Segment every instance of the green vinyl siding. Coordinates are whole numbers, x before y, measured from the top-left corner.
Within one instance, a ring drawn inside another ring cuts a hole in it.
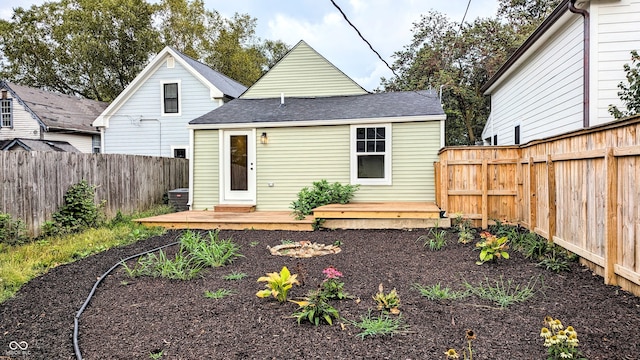
[[[292,128],[257,128],[257,135],[257,209],[262,211],[279,210],[288,210],[298,191],[318,180],[326,179],[330,182],[337,181],[347,185],[350,180],[350,127],[346,125],[335,126],[300,127]],[[392,123],[392,185],[362,185],[352,201],[369,202],[392,201],[435,201],[434,164],[437,160],[440,147],[440,121],[426,122]],[[265,131],[269,140],[268,144],[260,144],[259,137]]]
[[[369,202],[392,201],[435,201],[434,163],[438,158],[438,152],[440,148],[440,122],[436,121],[426,122],[392,123],[392,185],[362,185],[352,201]]]
[[[330,182],[338,181],[345,184],[349,183],[349,137],[350,129],[348,125],[329,126],[257,129],[257,168],[257,210],[288,210],[291,202],[295,200],[297,194],[304,186],[310,186],[315,181],[326,179]],[[259,137],[265,131],[269,140],[268,144],[260,144]],[[271,188],[268,183],[274,184]]]
[[[367,94],[365,90],[302,40],[280,61],[243,94],[240,98],[278,98],[283,92],[285,97],[340,96],[345,95]]]
[[[216,130],[194,130],[194,154],[193,159],[194,163],[193,176],[193,200],[192,209],[197,210],[201,210],[206,209],[213,210],[213,206],[218,204],[219,200],[219,132]]]

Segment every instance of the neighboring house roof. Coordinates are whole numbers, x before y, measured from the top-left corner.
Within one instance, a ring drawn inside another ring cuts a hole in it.
[[[502,77],[508,74],[511,70],[517,66],[524,57],[524,55],[529,53],[529,52],[539,40],[544,39],[548,30],[550,30],[563,15],[570,11],[568,6],[571,2],[571,0],[562,0],[556,8],[534,31],[525,41],[507,60],[489,80],[481,87],[481,91],[487,95],[489,95],[491,91]]]
[[[238,82],[210,68],[204,64],[193,59],[170,47],[164,47],[134,79],[94,121],[93,125],[97,127],[103,126],[108,127],[109,119],[113,114],[117,112],[148,78],[170,57],[179,63],[197,79],[209,88],[211,98],[227,98],[234,99],[241,95],[247,88]]]
[[[69,143],[65,141],[40,140],[32,139],[25,139],[18,138],[6,141],[1,145],[0,150],[11,151],[9,150],[14,150],[19,147],[27,151],[46,151],[69,152],[79,153],[81,152]]]
[[[0,88],[7,89],[11,94],[31,115],[40,125],[46,131],[65,131],[80,132],[94,134],[98,134],[98,132],[92,125],[92,121],[107,107],[107,103],[81,98],[75,96],[62,94],[29,87],[7,82],[1,82]]]
[[[289,97],[309,97],[368,94],[368,92],[305,42],[301,40],[266,73],[239,97],[242,98],[272,98],[279,97],[282,93]]]
[[[256,99],[235,99],[208,113],[191,121],[189,125],[222,124],[271,123],[289,123],[293,126],[300,125],[300,122],[309,121],[351,120],[360,119],[409,117],[416,116],[434,116],[433,120],[439,120],[444,119],[445,115],[439,100],[435,92],[425,91],[408,91],[345,96],[339,96],[308,98],[285,98],[282,106],[280,98]]]

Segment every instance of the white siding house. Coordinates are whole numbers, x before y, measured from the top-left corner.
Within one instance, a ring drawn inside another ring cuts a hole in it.
[[[99,132],[92,126],[92,121],[107,107],[107,103],[81,98],[75,96],[56,93],[2,81],[0,85],[0,150],[54,151],[66,151],[91,153],[97,150],[93,145],[98,145]]]
[[[189,157],[189,132],[186,126],[188,122],[220,106],[227,101],[236,98],[247,89],[243,85],[167,46],[160,52],[93,123],[102,131],[102,152],[171,157]]]
[[[485,94],[491,96],[491,113],[482,134],[485,144],[502,145],[523,144],[531,141],[610,122],[616,119],[607,111],[610,104],[621,106],[617,85],[625,79],[623,65],[630,62],[630,51],[640,48],[640,0],[624,0],[579,2],[564,0],[557,8],[483,87]]]

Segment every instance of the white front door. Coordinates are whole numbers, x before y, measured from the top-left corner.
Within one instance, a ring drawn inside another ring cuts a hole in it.
[[[229,131],[223,131],[222,139],[223,149],[223,153],[221,177],[221,181],[223,188],[221,203],[231,204],[235,203],[242,204],[255,204],[256,173],[255,170],[255,130],[233,130]]]

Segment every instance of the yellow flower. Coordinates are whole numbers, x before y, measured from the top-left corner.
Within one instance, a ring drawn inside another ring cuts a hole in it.
[[[561,340],[565,340],[567,339],[567,335],[565,331],[564,330],[560,330],[557,334],[558,339]]]
[[[552,335],[548,328],[544,327],[541,330],[540,336],[545,338],[549,338]]]
[[[447,359],[459,359],[459,356],[456,350],[454,349],[450,349],[444,353],[447,357]]]
[[[561,358],[568,359],[572,359],[573,357],[573,355],[569,353],[563,352],[561,352],[560,355]]]
[[[563,329],[563,326],[560,320],[559,319],[555,319],[553,323],[551,325],[552,329],[555,330]]]

